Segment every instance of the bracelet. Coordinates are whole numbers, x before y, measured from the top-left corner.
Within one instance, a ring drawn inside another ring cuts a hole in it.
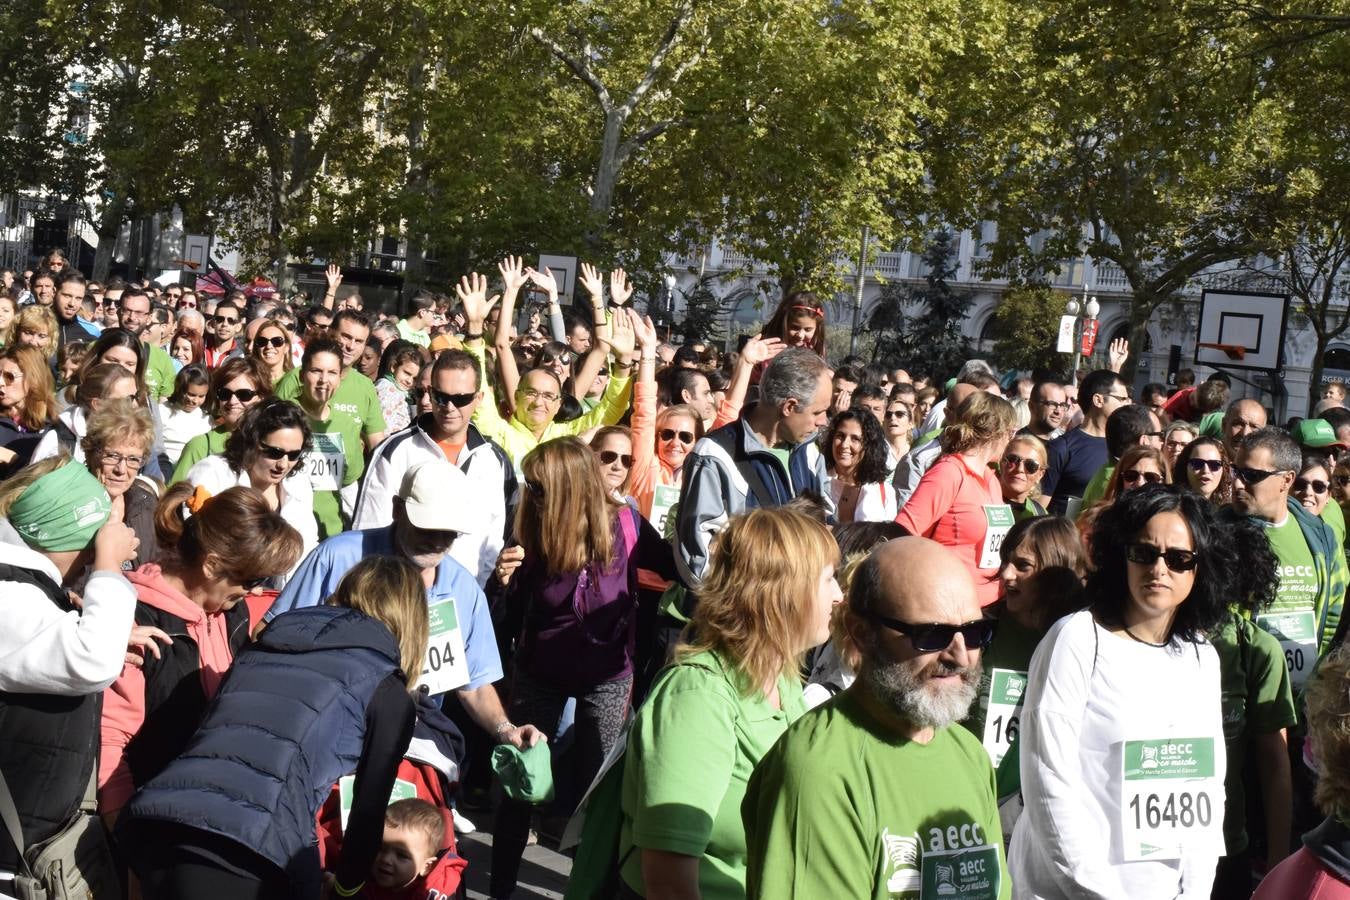
[[[464,341],[482,340],[484,336],[481,331],[477,333],[472,333],[466,332],[464,335]]]
[[[653,362],[657,359],[657,355],[646,356],[648,355],[644,355],[640,357],[640,362]]]
[[[516,730],[517,726],[512,723],[508,720],[504,720],[496,726],[494,733],[495,736],[499,736],[508,731]]]
[[[332,886],[335,894],[340,897],[351,897],[355,896],[366,886],[364,881],[360,882],[356,887],[348,889],[343,888],[335,879]]]

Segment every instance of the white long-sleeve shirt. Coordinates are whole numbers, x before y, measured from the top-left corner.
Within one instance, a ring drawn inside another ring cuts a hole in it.
[[[61,612],[37,586],[18,582],[0,582],[0,692],[79,695],[103,691],[121,674],[134,617],[137,596],[133,587],[120,573],[96,572],[86,582],[80,611]],[[47,557],[27,547],[6,520],[0,520],[0,562],[42,572],[59,585],[62,577]]]
[[[1217,789],[1212,801],[1212,820],[1222,826],[1225,762],[1218,655],[1207,642],[1159,648],[1116,635],[1098,626],[1085,609],[1054,624],[1033,657],[1021,720],[1020,769],[1025,810],[1013,834],[1009,855],[1015,898],[1109,899],[1209,897],[1218,857],[1223,851],[1221,832],[1212,851],[1187,851],[1181,859],[1123,862],[1121,825],[1122,755],[1125,740],[1212,738]]]

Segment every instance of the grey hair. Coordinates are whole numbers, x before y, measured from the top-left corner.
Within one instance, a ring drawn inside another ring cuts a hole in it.
[[[829,369],[824,360],[813,351],[801,348],[792,348],[779,353],[765,368],[760,385],[760,400],[776,408],[790,399],[802,404],[809,403],[818,389],[821,375],[827,373]]]
[[[957,373],[956,380],[958,383],[962,383],[968,378],[978,374],[984,374],[992,377],[996,377],[992,368],[986,361],[979,359],[972,359],[965,362]]]
[[[195,309],[184,308],[176,311],[176,323],[181,325],[185,322],[191,322],[195,323],[195,328],[199,333],[204,329],[205,319],[202,313]]]
[[[1281,471],[1288,470],[1297,474],[1302,468],[1302,453],[1297,443],[1284,431],[1276,427],[1266,427],[1251,433],[1242,440],[1240,447],[1246,454],[1258,449],[1265,449],[1270,453],[1275,469]]]

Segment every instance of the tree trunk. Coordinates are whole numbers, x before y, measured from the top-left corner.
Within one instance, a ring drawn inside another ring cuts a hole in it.
[[[1311,415],[1313,408],[1320,399],[1321,387],[1324,369],[1324,355],[1329,338],[1321,328],[1315,328],[1316,340],[1316,348],[1310,378],[1309,392],[1307,408],[1307,414]]]
[[[106,282],[120,232],[126,217],[126,201],[118,196],[103,209],[96,230],[98,242],[96,249],[92,275],[93,280],[102,283]]]
[[[586,232],[585,239],[588,250],[597,257],[601,257],[607,229],[611,214],[614,194],[622,163],[619,157],[619,147],[626,118],[620,110],[616,109],[606,114],[605,126],[596,173],[594,186],[589,205],[592,220]]]

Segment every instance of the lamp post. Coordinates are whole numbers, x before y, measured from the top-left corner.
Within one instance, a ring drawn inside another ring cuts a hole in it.
[[[670,340],[673,333],[675,300],[673,292],[677,281],[676,276],[668,270],[663,276],[663,283],[666,291],[665,310],[667,315],[666,322],[666,341]]]
[[[1075,317],[1074,351],[1071,378],[1071,384],[1076,387],[1078,383],[1077,378],[1082,356],[1082,323],[1095,321],[1100,311],[1100,307],[1096,297],[1087,295],[1085,286],[1082,305],[1076,298],[1070,298],[1066,305],[1066,314]]]

